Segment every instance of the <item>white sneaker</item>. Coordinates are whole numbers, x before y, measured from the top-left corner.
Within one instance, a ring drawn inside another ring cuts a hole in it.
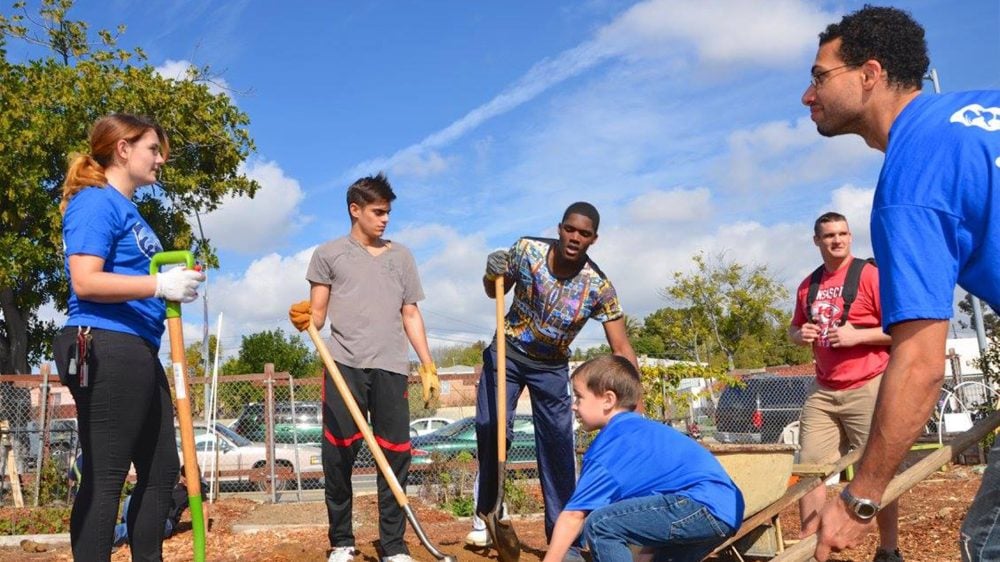
[[[389,557],[383,557],[381,562],[418,562],[407,554],[400,553]]]
[[[357,551],[354,547],[334,547],[329,556],[327,562],[352,562]]]
[[[480,547],[487,547],[492,543],[491,539],[486,529],[478,530],[474,529],[468,533],[465,539],[465,544]]]

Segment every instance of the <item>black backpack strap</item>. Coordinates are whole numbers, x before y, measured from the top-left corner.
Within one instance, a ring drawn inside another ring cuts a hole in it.
[[[840,318],[839,325],[843,325],[847,322],[850,309],[852,304],[857,296],[859,288],[861,274],[864,267],[869,263],[874,266],[874,261],[870,259],[853,258],[846,276],[843,288],[842,295],[844,305],[842,314]]]
[[[820,282],[821,282],[825,267],[824,265],[820,265],[811,275],[809,288],[807,296],[805,313],[810,323],[816,323],[812,315],[812,306],[815,301],[818,294]]]

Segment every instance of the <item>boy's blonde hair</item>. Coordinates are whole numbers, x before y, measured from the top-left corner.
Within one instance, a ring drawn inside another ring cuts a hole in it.
[[[642,398],[643,390],[639,372],[631,362],[623,357],[614,355],[607,355],[592,359],[584,363],[574,371],[571,378],[580,377],[585,383],[588,390],[595,394],[602,394],[609,390],[615,393],[617,397],[617,407],[629,411],[634,411]]]

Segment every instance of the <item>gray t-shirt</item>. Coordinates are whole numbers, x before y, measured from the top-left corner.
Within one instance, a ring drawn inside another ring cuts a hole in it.
[[[408,343],[403,329],[401,309],[404,304],[414,304],[424,298],[414,258],[407,248],[395,242],[379,256],[373,256],[358,242],[348,235],[322,244],[314,251],[306,276],[309,282],[331,286],[328,312],[332,337],[329,348],[336,361],[355,368],[376,368],[405,375],[409,372]]]

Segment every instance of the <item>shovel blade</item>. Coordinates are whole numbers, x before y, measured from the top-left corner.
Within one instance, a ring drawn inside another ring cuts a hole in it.
[[[498,553],[498,558],[500,562],[518,562],[520,557],[521,547],[519,540],[513,527],[510,519],[499,519],[497,511],[494,511],[487,514],[484,518],[488,532]]]

